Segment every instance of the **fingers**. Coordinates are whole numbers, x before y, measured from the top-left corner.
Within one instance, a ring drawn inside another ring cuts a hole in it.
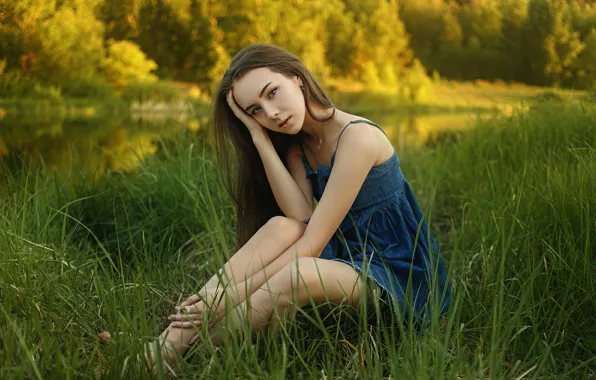
[[[111,335],[108,331],[104,331],[100,333],[99,332],[98,337],[107,343],[110,343],[111,339]],[[123,335],[125,333],[121,331],[117,334],[119,335]]]
[[[195,343],[199,341],[200,337],[199,334],[195,334],[195,335],[191,340],[189,343],[190,345],[194,345]]]
[[[184,321],[172,322],[169,327],[177,328],[181,328],[186,329],[191,328],[200,327],[202,321],[198,320],[194,320],[192,321]]]
[[[199,301],[200,301],[200,297],[196,294],[193,294],[183,302],[180,306],[183,307],[191,305]]]
[[[233,97],[232,90],[229,90],[227,96],[227,101],[229,105],[236,117],[244,123],[248,122],[247,116],[250,116],[235,102],[235,98]]]
[[[228,103],[232,109],[236,112],[237,105],[233,96],[232,90],[229,90],[226,97]]]
[[[182,321],[189,321],[200,320],[201,318],[201,314],[176,314],[168,317],[168,319],[175,322]]]
[[[99,334],[98,333],[99,338],[103,340],[104,341],[109,343],[111,339],[111,334],[109,332],[105,331],[104,331]]]
[[[176,310],[180,313],[193,314],[197,314],[201,312],[201,310],[200,306],[201,302],[197,302],[187,306],[181,307],[176,307]]]

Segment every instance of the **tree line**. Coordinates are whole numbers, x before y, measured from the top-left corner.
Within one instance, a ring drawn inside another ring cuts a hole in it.
[[[594,88],[596,81],[596,1],[585,0],[306,0],[0,0],[0,73],[5,81],[34,80],[59,86],[68,83],[107,83],[119,89],[132,81],[152,81],[158,78],[198,83],[209,90],[220,77],[230,59],[239,49],[251,43],[268,42],[279,44],[299,56],[319,78],[343,78],[377,86],[404,88],[411,98],[432,72],[455,80],[496,79],[546,86],[558,86],[582,89]]]

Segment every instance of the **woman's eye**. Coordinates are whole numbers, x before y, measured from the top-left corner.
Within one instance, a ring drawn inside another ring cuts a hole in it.
[[[269,97],[273,96],[277,92],[277,88],[276,88],[272,90],[268,93]],[[259,111],[255,112],[255,110],[259,109],[260,111],[260,108],[259,107],[255,107],[251,112],[252,115],[256,115],[258,112]]]

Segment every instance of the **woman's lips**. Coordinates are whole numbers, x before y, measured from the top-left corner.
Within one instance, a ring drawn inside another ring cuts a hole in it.
[[[286,118],[286,121],[280,125],[280,128],[282,128],[288,125],[290,123],[288,123],[291,117],[290,116],[287,120]]]

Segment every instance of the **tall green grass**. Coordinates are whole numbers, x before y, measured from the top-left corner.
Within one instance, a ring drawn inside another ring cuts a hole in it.
[[[223,350],[212,346],[206,339],[197,344],[175,370],[181,378],[355,378],[478,379],[586,378],[596,373],[596,248],[596,116],[593,110],[564,104],[540,103],[529,113],[483,121],[471,132],[429,149],[413,150],[401,156],[402,168],[430,215],[432,228],[447,260],[454,291],[450,312],[418,335],[384,321],[381,309],[364,316],[345,306],[327,314],[308,309],[276,336],[262,334],[254,344],[243,334],[233,335]],[[233,210],[219,179],[209,147],[197,138],[184,133],[176,142],[162,145],[160,152],[136,172],[125,175],[110,173],[100,181],[78,168],[61,175],[30,169],[8,176],[0,188],[0,378],[92,377],[94,368],[102,363],[107,377],[140,376],[134,362],[143,342],[126,338],[119,344],[101,345],[96,338],[98,332],[120,330],[146,340],[168,324],[166,317],[174,305],[204,282],[232,252],[234,227]]]

